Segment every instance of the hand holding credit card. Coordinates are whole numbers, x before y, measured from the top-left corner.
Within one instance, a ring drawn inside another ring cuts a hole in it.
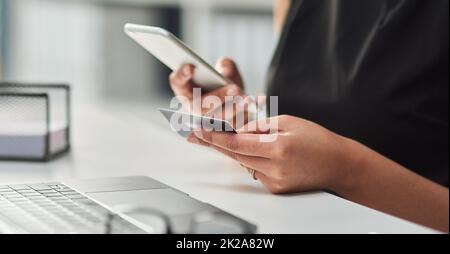
[[[204,129],[213,131],[237,133],[230,122],[220,119],[212,118],[188,113],[181,111],[175,111],[177,110],[159,108],[159,110],[170,124],[171,128],[175,131],[181,136],[186,138],[192,133],[199,130]]]

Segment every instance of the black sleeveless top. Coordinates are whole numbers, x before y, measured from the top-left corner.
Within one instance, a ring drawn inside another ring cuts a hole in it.
[[[448,187],[449,177],[449,0],[443,0],[302,0],[294,0],[268,75],[268,96],[279,96],[279,114],[289,114],[313,121],[339,134],[356,140],[425,177]]]

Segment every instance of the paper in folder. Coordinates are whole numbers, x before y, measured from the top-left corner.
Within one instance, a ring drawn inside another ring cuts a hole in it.
[[[0,83],[0,160],[24,160],[47,161],[70,150],[70,90],[68,85],[40,85]]]

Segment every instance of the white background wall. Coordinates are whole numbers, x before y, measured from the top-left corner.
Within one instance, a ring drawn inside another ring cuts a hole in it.
[[[70,3],[65,1],[29,0],[9,1],[8,8],[9,23],[7,72],[5,75],[7,79],[35,82],[45,82],[49,81],[58,82],[70,82],[77,85],[77,91],[86,91],[90,90],[94,93],[98,92],[102,83],[102,74],[100,48],[102,37],[98,32],[102,26],[102,11],[99,7],[84,3]]]
[[[243,73],[247,88],[247,92],[256,95],[264,91],[265,76],[265,72],[271,59],[275,42],[274,36],[272,30],[272,19],[265,13],[256,13],[252,14],[234,13],[229,11],[215,14],[210,29],[210,44],[211,46],[209,54],[211,60],[219,58],[223,56],[229,56],[233,58],[238,62],[240,70]]]
[[[0,0],[0,80],[3,76],[3,60],[5,52],[4,53],[5,49],[4,38],[5,29],[6,23],[5,25],[6,12],[3,5],[4,5],[4,1],[2,0]]]
[[[211,63],[221,56],[229,56],[235,58],[240,65],[251,93],[257,93],[263,90],[266,69],[273,51],[275,40],[272,31],[270,8],[271,0],[245,1],[217,1],[213,0],[169,1],[135,0],[131,1],[109,0],[98,1],[78,0],[7,0],[9,5],[8,57],[6,79],[11,80],[35,82],[63,82],[72,84],[76,98],[82,98],[103,95],[119,96],[125,98],[145,96],[159,96],[161,84],[167,78],[162,66],[158,63],[142,49],[124,36],[122,29],[123,23],[132,22],[153,25],[161,25],[161,12],[156,8],[163,5],[178,6],[183,9],[182,21],[183,39]]]

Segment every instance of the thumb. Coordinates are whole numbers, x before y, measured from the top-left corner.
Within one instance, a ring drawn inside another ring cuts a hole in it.
[[[228,58],[222,58],[217,62],[216,66],[216,70],[222,74],[225,77],[231,81],[235,84],[237,84],[241,89],[244,86],[242,76],[241,76],[236,63],[232,60]]]
[[[273,118],[269,118],[257,120],[255,121],[249,122],[244,126],[238,129],[236,133],[243,134],[275,134],[281,130],[281,126],[278,125],[280,124],[277,117]]]

